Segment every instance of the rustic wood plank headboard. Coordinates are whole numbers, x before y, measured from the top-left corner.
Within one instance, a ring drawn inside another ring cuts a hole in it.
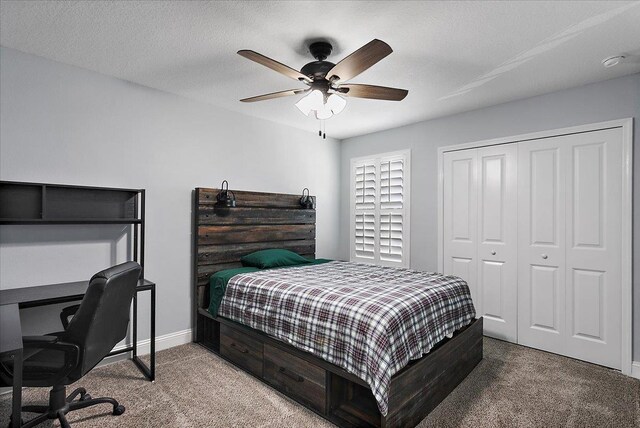
[[[209,276],[218,271],[241,266],[240,258],[252,252],[264,249],[277,248],[288,249],[306,257],[315,258],[316,230],[316,209],[304,209],[299,203],[300,195],[241,191],[232,190],[236,198],[236,207],[223,209],[214,207],[219,189],[205,188],[196,188],[193,208],[194,220],[194,243],[193,252],[194,274],[194,312],[197,316],[198,308],[208,307],[208,288]]]

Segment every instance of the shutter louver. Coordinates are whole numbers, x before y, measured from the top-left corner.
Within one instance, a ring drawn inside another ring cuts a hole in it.
[[[403,217],[401,213],[395,214],[389,213],[380,215],[380,259],[385,261],[400,262],[402,261],[403,251]]]
[[[357,257],[373,259],[375,254],[375,214],[356,214],[355,219],[355,252]]]
[[[380,205],[381,209],[401,209],[403,206],[403,184],[404,165],[402,160],[393,160],[380,163]]]
[[[376,180],[375,167],[373,164],[366,164],[356,167],[355,174],[355,186],[356,192],[355,199],[356,197],[355,205],[356,209],[375,209]]]

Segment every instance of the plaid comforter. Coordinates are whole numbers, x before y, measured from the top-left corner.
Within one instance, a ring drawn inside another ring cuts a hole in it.
[[[336,261],[324,264],[275,269],[236,275],[230,280],[219,310],[219,315],[262,331],[278,339],[317,356],[354,374],[369,384],[382,415],[387,415],[390,378],[414,359],[418,359],[440,341],[475,319],[475,311],[467,284],[457,277],[411,270]]]

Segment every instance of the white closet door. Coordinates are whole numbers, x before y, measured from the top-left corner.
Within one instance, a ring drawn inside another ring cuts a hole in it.
[[[566,148],[559,137],[518,143],[518,289],[518,343],[552,352],[562,353],[565,330],[565,228],[565,189],[564,170],[566,163]]]
[[[478,149],[478,261],[476,306],[480,308],[479,315],[484,316],[484,331],[486,335],[515,342],[517,338],[517,158],[517,144],[507,144]]]
[[[621,368],[621,241],[622,135],[620,128],[543,139],[519,144],[519,231],[519,318],[518,343],[616,368]]]
[[[566,322],[567,334],[565,355],[615,368],[621,369],[621,281],[622,143],[622,128],[611,129],[568,136],[563,143],[567,150],[566,181],[567,185],[566,200]]]
[[[484,317],[484,331],[486,335],[513,341],[517,341],[517,224],[515,220],[517,215],[517,145],[505,145],[444,153],[444,273],[459,276],[469,284],[477,315]]]
[[[477,149],[444,153],[444,190],[443,194],[444,214],[444,273],[460,277],[468,283],[477,313],[481,314],[479,293],[477,285]]]

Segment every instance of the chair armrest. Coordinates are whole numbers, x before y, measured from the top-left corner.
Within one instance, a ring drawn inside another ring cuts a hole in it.
[[[71,343],[62,341],[56,336],[42,335],[44,336],[23,336],[23,349],[59,350],[65,353],[65,365],[77,365],[80,350],[78,345]]]
[[[67,307],[66,307],[61,311],[60,315],[60,319],[65,330],[66,330],[69,324],[69,317],[73,316],[76,313],[80,306],[81,305],[77,304]]]
[[[78,345],[71,343],[62,341],[56,336],[44,335],[46,336],[23,336],[23,349],[28,356],[28,350],[49,350],[60,351],[64,353],[64,365],[61,370],[50,378],[49,381],[53,385],[66,377],[79,363],[80,349]]]
[[[22,337],[23,343],[26,346],[27,343],[35,345],[35,344],[44,343],[50,343],[55,342],[59,339],[58,338],[57,336],[49,335],[42,335],[38,336],[24,336]],[[30,347],[34,347],[36,346],[32,346]]]

